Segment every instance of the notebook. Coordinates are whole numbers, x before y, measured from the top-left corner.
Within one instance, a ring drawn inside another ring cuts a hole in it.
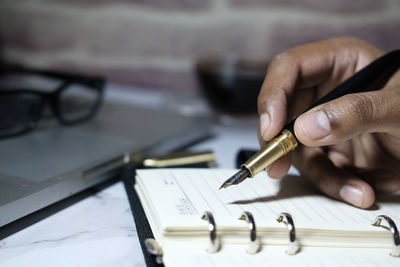
[[[388,256],[394,251],[394,238],[389,229],[389,224],[382,220],[380,228],[371,225],[379,215],[387,215],[395,222],[400,222],[400,196],[396,195],[379,198],[376,204],[369,210],[360,209],[322,195],[300,176],[288,176],[280,180],[270,179],[266,173],[261,173],[254,179],[248,179],[239,186],[233,186],[224,190],[218,190],[219,186],[236,170],[206,169],[151,169],[149,170],[137,170],[135,188],[148,220],[155,239],[153,246],[159,246],[159,257],[166,266],[205,266],[242,265],[251,266],[293,264],[300,266],[316,265],[321,266],[362,264],[366,266],[372,266],[383,263],[389,266],[399,266],[400,258]],[[256,241],[259,246],[256,252],[249,253],[252,245],[248,223],[238,218],[245,212],[250,212],[254,219],[256,227]],[[215,219],[216,238],[219,248],[212,252],[210,221],[200,219],[206,210]],[[290,243],[287,216],[281,224],[276,220],[282,212],[292,217],[295,228],[295,242]],[[297,248],[296,252],[287,254],[290,250],[289,245],[295,243]]]

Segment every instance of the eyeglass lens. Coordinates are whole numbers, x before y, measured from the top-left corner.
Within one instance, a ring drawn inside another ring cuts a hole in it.
[[[36,94],[19,92],[17,93],[13,93],[2,95],[0,99],[0,137],[5,136],[17,134],[28,130],[34,128],[41,115],[42,109],[42,98]]]
[[[100,92],[93,88],[78,84],[71,84],[62,91],[59,97],[59,111],[62,118],[65,122],[70,123],[90,117],[93,113],[98,103],[100,96]]]

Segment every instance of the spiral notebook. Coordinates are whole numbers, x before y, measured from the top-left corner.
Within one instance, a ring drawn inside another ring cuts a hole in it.
[[[395,245],[396,239],[392,234],[396,227],[394,223],[400,221],[400,195],[387,196],[379,199],[370,210],[362,210],[322,195],[301,177],[288,176],[280,180],[271,179],[264,173],[257,175],[255,179],[248,179],[239,186],[233,186],[224,190],[218,190],[219,186],[236,170],[206,169],[150,169],[136,171],[136,181],[135,188],[152,230],[155,240],[148,240],[149,250],[154,254],[167,266],[237,266],[242,265],[251,266],[293,264],[297,266],[306,266],[315,265],[322,266],[363,264],[365,266],[373,266],[384,263],[388,266],[399,266],[400,258],[396,257],[400,244]],[[242,216],[249,213],[254,222]],[[295,232],[290,229],[292,225],[289,219],[293,220]],[[381,224],[371,225],[378,219]],[[239,216],[246,220],[238,220]],[[251,229],[254,223],[255,229]]]

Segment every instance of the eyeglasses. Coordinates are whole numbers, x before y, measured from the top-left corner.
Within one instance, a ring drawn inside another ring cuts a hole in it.
[[[43,115],[45,108],[48,104],[53,114],[62,125],[72,125],[89,119],[95,115],[102,101],[105,81],[102,77],[88,77],[84,76],[51,71],[47,71],[21,67],[10,67],[0,66],[0,138],[8,137],[21,134],[34,129]],[[50,81],[46,85],[52,85],[52,88],[41,86],[32,89],[34,83],[31,77],[38,78],[36,77],[44,78]],[[17,85],[21,83],[25,85]]]

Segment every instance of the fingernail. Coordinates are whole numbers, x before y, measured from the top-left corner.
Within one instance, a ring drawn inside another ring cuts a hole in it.
[[[262,113],[260,117],[260,127],[261,135],[265,141],[266,133],[270,123],[270,119],[268,113]]]
[[[301,117],[301,124],[304,131],[307,136],[312,139],[320,139],[326,136],[330,133],[331,128],[329,119],[325,113],[321,111],[317,111],[319,112],[315,112],[308,114],[307,114]]]
[[[351,185],[345,185],[340,189],[339,193],[340,197],[345,201],[350,203],[355,206],[361,207],[363,198],[363,194],[362,191],[355,187]]]

